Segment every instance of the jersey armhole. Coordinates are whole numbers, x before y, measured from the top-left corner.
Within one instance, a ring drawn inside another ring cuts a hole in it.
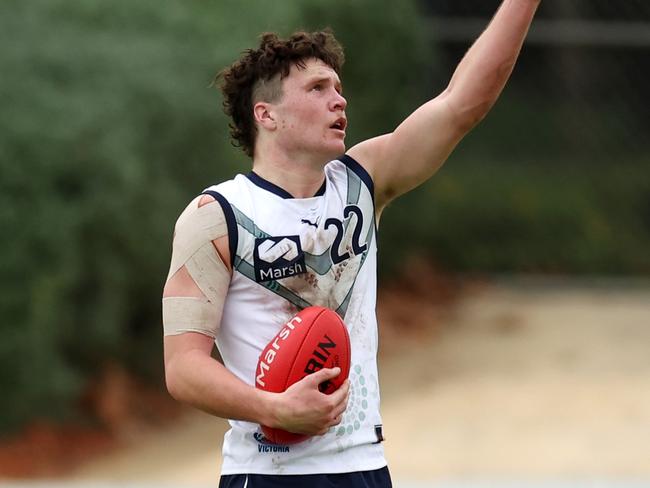
[[[373,224],[376,236],[378,234],[378,224],[376,216],[376,208],[374,187],[374,183],[370,175],[363,166],[350,156],[346,154],[337,159],[340,161],[360,178],[367,188],[371,196],[373,207]]]
[[[222,194],[212,190],[204,190],[202,194],[211,196],[218,202],[222,209],[225,217],[228,231],[228,238],[231,263],[232,269],[235,270],[235,257],[237,252],[238,240],[238,232],[236,219],[234,213],[230,204]]]
[[[370,193],[373,203],[373,208],[375,205],[375,200],[374,183],[370,175],[360,163],[359,163],[349,155],[345,154],[339,158],[339,162],[340,161],[360,178],[366,186]]]

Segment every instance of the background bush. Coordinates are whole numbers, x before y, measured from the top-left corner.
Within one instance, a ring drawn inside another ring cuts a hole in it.
[[[79,415],[75,401],[107,362],[117,361],[158,382],[162,380],[160,297],[170,254],[170,240],[175,219],[188,201],[205,187],[250,168],[250,162],[230,145],[219,94],[209,86],[214,73],[234,60],[244,48],[254,45],[261,31],[278,30],[286,34],[298,28],[320,28],[330,24],[349,47],[351,81],[345,92],[366,101],[350,112],[357,122],[356,137],[377,131],[381,120],[395,122],[406,108],[414,105],[420,91],[417,78],[405,84],[399,75],[400,50],[412,51],[405,59],[424,63],[425,39],[417,36],[415,8],[407,3],[400,9],[399,24],[391,20],[396,9],[391,2],[355,2],[353,7],[321,1],[305,2],[302,11],[287,3],[170,1],[164,2],[38,0],[33,2],[7,1],[0,6],[0,105],[0,220],[3,238],[0,242],[0,315],[2,319],[0,349],[0,388],[10,400],[1,406],[0,431],[7,431],[34,417],[70,418]],[[363,15],[367,32],[393,28],[401,45],[369,36],[355,39],[355,21]],[[395,103],[368,103],[383,89],[395,99]],[[377,46],[390,52],[390,58],[376,63]]]
[[[346,48],[347,62],[343,75],[350,122],[348,144],[392,130],[413,108],[443,89],[468,42],[438,40],[416,2],[381,0],[278,2],[197,1],[6,0],[0,4],[0,161],[0,386],[6,399],[0,408],[0,432],[10,432],[33,418],[79,419],[78,399],[106,364],[118,362],[153,382],[162,381],[160,294],[167,271],[173,222],[186,203],[205,187],[248,169],[251,163],[229,143],[219,94],[209,86],[214,74],[255,43],[260,32],[332,27]],[[562,51],[564,60],[579,59],[584,67],[606,73],[596,85],[589,76],[568,76],[544,46],[527,49],[508,90],[486,122],[463,142],[438,176],[386,209],[380,231],[382,277],[391,277],[409,253],[423,254],[450,271],[645,274],[650,273],[650,173],[647,127],[635,107],[643,107],[642,86],[631,68],[638,65],[639,53]],[[452,10],[464,2],[433,2],[427,11],[443,5]],[[604,89],[625,80],[627,89]],[[620,67],[605,70],[594,60]]]

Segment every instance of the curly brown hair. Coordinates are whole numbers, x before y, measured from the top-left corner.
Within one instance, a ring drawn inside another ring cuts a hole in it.
[[[240,147],[248,156],[253,157],[257,132],[253,114],[253,104],[259,101],[276,102],[282,97],[281,80],[289,75],[292,64],[304,68],[306,60],[312,58],[320,59],[339,74],[344,62],[343,48],[330,30],[313,32],[296,32],[287,39],[280,39],[276,33],[262,33],[259,48],[246,50],[240,58],[230,66],[221,71],[215,78],[224,96],[223,109],[233,122],[229,124],[233,145]]]

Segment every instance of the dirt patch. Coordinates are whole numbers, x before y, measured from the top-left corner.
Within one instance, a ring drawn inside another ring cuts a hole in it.
[[[386,453],[393,473],[402,479],[481,478],[644,478],[650,476],[650,354],[650,286],[611,283],[600,286],[545,280],[511,280],[475,289],[467,288],[434,342],[409,344],[401,355],[392,355],[380,363],[383,394],[382,414],[386,428]]]

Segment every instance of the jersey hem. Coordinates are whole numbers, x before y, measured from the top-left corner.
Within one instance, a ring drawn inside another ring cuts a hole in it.
[[[290,470],[283,467],[282,471],[260,469],[244,467],[238,468],[234,467],[221,470],[221,475],[244,475],[248,474],[263,475],[308,475],[331,474],[339,474],[378,470],[388,466],[385,459],[380,462],[371,463],[344,469],[313,470],[305,469],[292,469]]]

